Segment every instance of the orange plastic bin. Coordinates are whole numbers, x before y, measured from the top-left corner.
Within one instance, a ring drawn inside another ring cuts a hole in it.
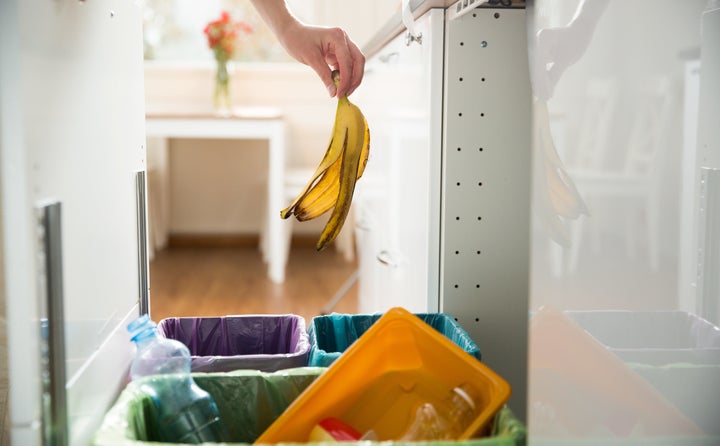
[[[355,342],[315,381],[308,387],[254,443],[306,442],[313,427],[323,419],[329,417],[338,418],[361,432],[373,430],[381,441],[399,438],[408,427],[417,407],[424,402],[438,404],[455,387],[465,383],[470,384],[476,391],[480,410],[475,420],[458,439],[474,438],[485,434],[495,414],[504,406],[511,393],[509,384],[489,368],[433,328],[411,313],[401,308],[393,308],[386,313]]]

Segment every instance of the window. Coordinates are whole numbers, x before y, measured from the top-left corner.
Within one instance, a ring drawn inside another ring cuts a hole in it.
[[[234,20],[241,20],[249,24],[254,31],[249,35],[241,35],[238,50],[233,60],[251,62],[286,62],[291,60],[268,27],[267,27],[248,0],[143,0],[141,4],[143,12],[144,44],[144,55],[146,60],[179,61],[209,61],[213,59],[212,52],[208,49],[206,39],[203,31],[207,23],[218,18],[223,10],[228,11]],[[307,13],[312,11],[314,2],[308,1],[300,2],[296,0],[288,2],[292,12],[302,20],[311,19]]]

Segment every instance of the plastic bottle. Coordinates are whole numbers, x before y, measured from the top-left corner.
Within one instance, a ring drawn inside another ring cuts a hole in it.
[[[225,430],[222,424],[217,406],[210,394],[197,385],[191,375],[191,357],[188,348],[177,340],[161,337],[157,331],[155,323],[146,315],[142,315],[126,326],[131,337],[137,346],[137,354],[131,366],[130,376],[132,380],[155,375],[176,374],[173,378],[162,377],[148,378],[140,381],[140,389],[151,397],[156,410],[157,419],[155,424],[157,429],[154,440],[169,442],[184,443],[220,442],[225,440]]]
[[[414,417],[409,428],[399,440],[404,441],[445,440],[457,440],[476,418],[478,412],[476,391],[469,384],[463,384],[452,389],[446,399],[434,405],[429,402],[423,403],[416,409]]]

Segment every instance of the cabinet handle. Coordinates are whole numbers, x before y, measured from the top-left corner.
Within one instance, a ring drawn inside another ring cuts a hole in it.
[[[65,359],[63,270],[62,265],[62,207],[60,201],[55,201],[37,205],[37,214],[41,230],[41,250],[44,301],[41,307],[40,328],[42,383],[42,403],[43,445],[67,446],[69,437],[68,424]]]
[[[385,265],[389,266],[393,268],[397,268],[400,264],[395,260],[390,252],[386,250],[382,250],[377,254],[376,259],[381,263]]]
[[[146,194],[147,188],[145,171],[139,171],[135,172],[136,193],[137,237],[138,253],[138,273],[139,295],[139,314],[149,314],[150,310],[149,285],[148,242],[147,219],[147,207]]]
[[[394,51],[389,53],[378,56],[378,59],[383,63],[390,63],[396,61],[400,54],[396,51]]]
[[[418,44],[422,44],[422,33],[416,32],[415,27],[415,23],[412,11],[409,0],[402,0],[401,9],[402,7],[401,15],[402,21],[405,26],[407,30],[406,37],[406,46],[409,46],[415,40]]]
[[[406,46],[410,46],[413,41],[417,42],[418,44],[422,45],[422,33],[414,34],[407,32],[406,35]]]
[[[356,221],[355,225],[356,229],[358,229],[364,231],[368,231],[372,230],[372,224],[365,219],[360,219]]]

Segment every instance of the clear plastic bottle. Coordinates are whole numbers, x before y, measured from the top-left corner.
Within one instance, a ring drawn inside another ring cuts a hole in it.
[[[160,377],[144,379],[140,384],[140,389],[150,396],[155,406],[157,418],[155,440],[168,442],[187,443],[218,442],[225,441],[225,430],[222,424],[217,406],[211,395],[197,385],[191,375],[191,357],[188,348],[177,340],[161,337],[157,331],[155,323],[145,314],[130,323],[127,328],[132,340],[137,346],[137,354],[131,366],[130,376],[132,380],[155,375],[176,374],[178,379],[169,379]]]
[[[476,418],[478,411],[477,406],[478,402],[476,392],[473,387],[467,384],[461,384],[451,390],[446,399],[434,405],[428,402],[421,404],[416,410],[410,426],[399,440],[404,441],[445,440],[457,440]]]

